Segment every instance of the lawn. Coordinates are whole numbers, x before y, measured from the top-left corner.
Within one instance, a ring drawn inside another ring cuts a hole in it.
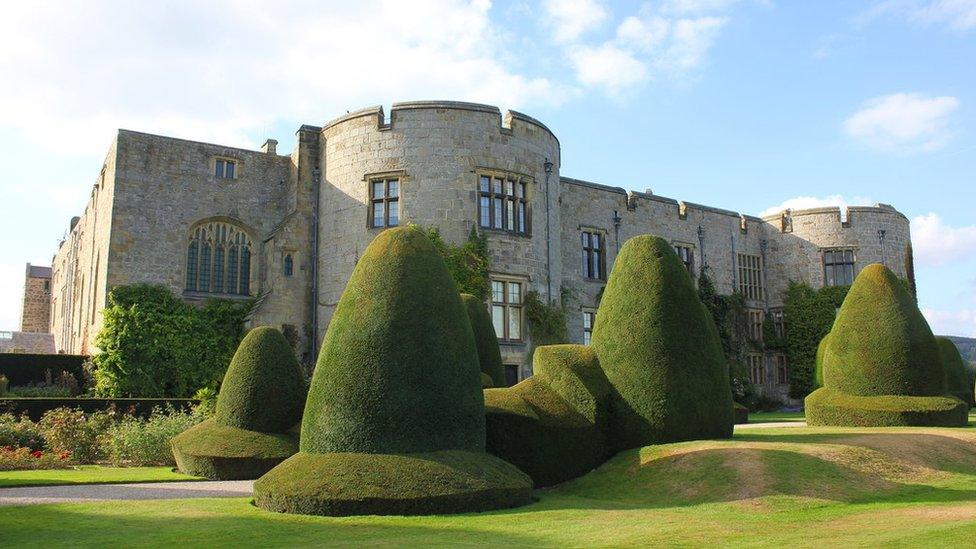
[[[752,423],[775,422],[801,422],[805,421],[805,416],[803,411],[795,412],[749,412],[749,422]]]
[[[591,474],[558,487],[537,492],[538,502],[526,507],[483,514],[424,517],[362,517],[332,518],[273,514],[253,507],[247,498],[45,505],[28,507],[0,507],[0,544],[12,546],[70,544],[80,547],[182,545],[246,546],[344,545],[368,543],[379,546],[464,544],[546,546],[667,545],[802,546],[823,545],[970,546],[976,538],[976,429],[903,428],[857,429],[795,427],[743,429],[731,441],[700,441],[657,446],[622,453]]]
[[[104,467],[96,465],[86,465],[68,469],[13,471],[0,471],[0,489],[5,487],[83,484],[178,481],[185,480],[198,480],[197,478],[174,472],[172,467]]]

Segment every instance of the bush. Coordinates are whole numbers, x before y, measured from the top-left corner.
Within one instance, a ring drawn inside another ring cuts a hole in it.
[[[886,396],[858,396],[846,394],[824,386],[814,392],[806,398],[806,422],[810,425],[861,427],[892,426],[943,426],[948,427],[965,426],[968,421],[968,406],[957,398],[949,396],[927,397],[890,395]]]
[[[350,453],[298,453],[257,481],[254,486],[254,502],[258,506],[271,511],[334,516],[379,514],[402,515],[442,514],[484,511],[525,505],[532,501],[531,480],[513,465],[482,453],[455,450],[405,455]]]
[[[947,394],[955,396],[972,407],[974,398],[972,381],[968,370],[958,349],[952,341],[944,337],[937,337],[939,348],[946,380]]]
[[[0,414],[0,447],[25,448],[31,451],[46,449],[42,431],[35,423],[25,416],[17,417],[9,413],[7,414]]]
[[[0,446],[0,471],[50,469],[58,469],[71,467],[73,462],[69,453],[54,453],[22,447]]]
[[[886,267],[874,263],[860,272],[846,297],[822,351],[823,386],[805,399],[807,422],[816,425],[966,425],[968,406],[955,398],[946,396],[946,377],[938,344],[906,286]]]
[[[175,465],[170,446],[170,439],[200,422],[201,418],[198,414],[181,410],[156,408],[147,419],[128,415],[124,416],[116,423],[107,429],[103,438],[103,450],[109,460],[115,465],[141,466],[146,465]]]
[[[72,375],[75,379],[81,379],[83,372],[83,365],[87,357],[77,355],[9,353],[0,353],[0,375],[7,378],[10,386],[22,386],[47,382],[58,376],[60,372],[65,371]]]
[[[38,420],[49,411],[61,408],[77,409],[89,414],[101,411],[107,411],[118,410],[122,412],[147,418],[155,407],[170,407],[184,409],[189,409],[198,404],[198,401],[190,399],[111,399],[89,398],[62,398],[32,397],[30,398],[6,398],[0,399],[0,411],[20,415],[26,414],[33,420]]]
[[[411,226],[382,231],[370,244],[355,267],[330,322],[313,376],[302,426],[301,451],[317,453],[340,452],[408,453],[453,449],[484,451],[484,416],[477,350],[465,307],[442,258],[421,231]]]
[[[727,438],[732,436],[733,410],[728,367],[720,345],[717,329],[699,298],[690,277],[668,242],[658,237],[644,235],[627,240],[615,262],[598,311],[591,341],[613,390],[613,418],[610,431],[612,447],[615,451],[652,444],[704,438]]]
[[[837,314],[837,310],[843,302],[849,290],[850,286],[829,286],[816,290],[808,285],[790,281],[784,300],[784,313],[789,324],[785,340],[786,352],[790,365],[790,396],[797,399],[803,398],[817,387],[816,356],[819,345],[831,329]]]
[[[224,300],[210,300],[202,308],[191,305],[178,298],[165,286],[145,285],[116,286],[108,293],[108,305],[103,312],[104,321],[102,330],[95,339],[101,352],[94,356],[96,387],[96,395],[108,397],[188,397],[200,388],[216,385],[225,372],[233,353],[241,339],[244,319],[253,306],[253,300],[241,303]]]
[[[172,440],[172,454],[179,470],[185,473],[210,479],[231,480],[255,479],[266,473],[285,459],[298,451],[297,437],[292,433],[262,433],[219,424],[211,418],[181,433]]]
[[[104,457],[104,453],[99,438],[115,420],[115,412],[97,412],[87,416],[80,410],[64,408],[58,408],[45,413],[38,424],[44,438],[47,448],[56,453],[69,453],[75,461],[85,463],[95,462]]]
[[[311,384],[301,428],[300,451],[255,482],[255,504],[273,511],[335,515],[356,514],[417,514],[478,511],[524,504],[531,500],[531,480],[513,466],[485,453],[485,415],[478,356],[473,331],[456,285],[438,251],[424,233],[412,226],[383,230],[365,250],[348,281],[327,330]]]
[[[533,358],[534,375],[512,387],[485,391],[487,425],[487,446],[489,452],[513,464],[530,476],[537,487],[551,486],[582,475],[604,462],[610,455],[605,434],[609,419],[610,387],[591,348],[579,345],[556,345],[537,348]]]
[[[741,404],[737,402],[733,402],[734,412],[734,424],[747,424],[749,421],[748,417],[749,415],[749,409]]]
[[[39,385],[38,386],[30,385],[29,386],[13,387],[7,391],[5,396],[11,398],[54,398],[71,397],[72,393],[71,389],[66,387]]]
[[[462,299],[474,334],[481,372],[489,377],[491,381],[491,386],[504,386],[506,383],[498,341],[490,316],[484,302],[477,297],[470,294],[461,294]]]

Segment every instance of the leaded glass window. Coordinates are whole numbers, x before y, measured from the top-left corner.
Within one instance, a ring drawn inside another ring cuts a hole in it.
[[[187,246],[186,291],[215,294],[250,295],[250,270],[252,243],[250,239],[241,228],[228,222],[214,221],[197,226],[191,232]]]

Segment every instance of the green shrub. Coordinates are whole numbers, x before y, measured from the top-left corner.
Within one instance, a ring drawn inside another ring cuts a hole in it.
[[[828,335],[825,335],[820,341],[818,345],[815,357],[814,374],[814,382],[813,387],[818,388],[823,386],[823,360],[828,343]]]
[[[255,505],[271,511],[321,515],[361,515],[374,514],[415,515],[477,512],[523,505],[532,502],[531,480],[513,465],[478,452],[455,450],[404,455],[353,453],[298,453],[257,481],[254,486]]]
[[[59,408],[46,412],[38,423],[44,438],[46,447],[56,453],[68,453],[74,461],[81,463],[91,463],[104,458],[104,451],[100,438],[116,420],[116,415],[114,411],[106,412],[98,412],[87,415],[79,409]]]
[[[165,286],[145,285],[116,286],[108,294],[108,305],[103,312],[103,326],[95,341],[100,351],[93,359],[95,365],[96,395],[111,397],[135,396],[144,397],[188,397],[202,387],[215,386],[225,372],[233,353],[241,339],[243,322],[253,305],[253,301],[239,303],[226,300],[210,300],[202,308],[191,305],[176,296]]]
[[[506,382],[502,362],[498,341],[492,322],[484,301],[473,295],[461,293],[461,295],[474,335],[481,372],[489,377],[492,386],[504,386]]]
[[[493,387],[494,383],[491,377],[486,374],[482,371],[481,378],[482,388],[489,388]]]
[[[210,419],[191,427],[173,439],[173,456],[180,471],[210,479],[231,480],[256,479],[298,451],[298,441],[294,433],[265,433],[221,425]]]
[[[749,409],[741,404],[737,402],[733,402],[734,412],[734,424],[747,424],[749,421],[748,417],[749,415]]]
[[[531,480],[513,466],[485,453],[485,414],[478,357],[473,330],[455,283],[432,242],[413,226],[385,230],[367,247],[352,273],[328,327],[311,384],[301,428],[300,452],[278,465],[255,483],[255,504],[266,509],[285,512],[338,515],[357,514],[417,514],[477,511],[524,504],[531,500]]]
[[[195,412],[204,417],[208,418],[213,416],[216,412],[216,408],[218,395],[218,391],[211,387],[206,387],[197,391],[192,397],[199,402],[194,409]]]
[[[146,465],[171,465],[175,464],[170,447],[170,439],[201,421],[201,417],[193,412],[171,409],[164,410],[157,407],[147,419],[129,415],[124,416],[107,430],[101,440],[106,457],[115,465],[139,466]]]
[[[715,325],[704,307],[686,270],[667,241],[649,234],[627,240],[616,259],[597,314],[592,341],[602,367],[613,389],[613,418],[610,431],[612,448],[616,451],[651,444],[703,438],[728,438],[732,435],[733,409],[728,369]]]
[[[947,394],[954,396],[971,406],[973,405],[973,384],[968,370],[957,347],[950,339],[943,337],[937,337],[946,383]]]
[[[898,426],[965,426],[968,421],[968,406],[957,398],[949,396],[927,397],[891,395],[883,396],[858,396],[846,394],[824,386],[810,394],[806,399],[806,420],[809,425],[844,426],[855,427]]]
[[[51,398],[68,397],[72,396],[72,390],[67,387],[40,385],[28,385],[30,386],[11,387],[5,396],[12,398],[40,398],[38,397]]]
[[[72,467],[74,464],[69,453],[55,453],[38,450],[32,450],[26,447],[8,447],[0,446],[0,471],[27,470],[52,469],[60,469]]]
[[[605,434],[609,420],[610,387],[591,348],[579,345],[538,346],[533,358],[533,376],[512,387],[485,390],[488,452],[513,464],[530,476],[537,487],[549,486],[575,478],[597,467],[610,456]]]
[[[824,337],[829,333],[837,315],[837,310],[843,302],[850,288],[849,286],[828,286],[815,290],[809,285],[791,281],[784,296],[784,313],[789,324],[785,340],[786,354],[790,364],[790,397],[799,399],[803,398],[817,387],[816,358],[817,350]]]
[[[330,322],[313,377],[303,420],[300,446],[303,452],[321,453],[334,452],[408,453],[455,449],[484,451],[484,416],[477,350],[465,307],[441,257],[421,231],[411,226],[382,231],[365,251],[353,271]]]
[[[45,443],[42,430],[38,425],[25,416],[16,417],[12,414],[0,414],[0,447],[27,448],[32,451],[45,449]]]

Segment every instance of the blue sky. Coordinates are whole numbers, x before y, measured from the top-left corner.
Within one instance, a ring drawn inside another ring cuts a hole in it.
[[[170,2],[153,4],[94,1],[4,5],[0,25],[0,157],[2,164],[0,222],[5,237],[0,260],[0,329],[17,329],[24,263],[48,264],[70,217],[81,213],[116,127],[255,148],[271,136],[288,152],[301,123],[318,124],[354,108],[414,99],[452,99],[478,101],[521,110],[546,122],[562,140],[562,174],[754,214],[779,206],[889,202],[912,219],[921,305],[936,332],[976,337],[976,45],[976,0],[894,0],[861,2],[717,0],[506,2],[434,0],[427,2]]]

